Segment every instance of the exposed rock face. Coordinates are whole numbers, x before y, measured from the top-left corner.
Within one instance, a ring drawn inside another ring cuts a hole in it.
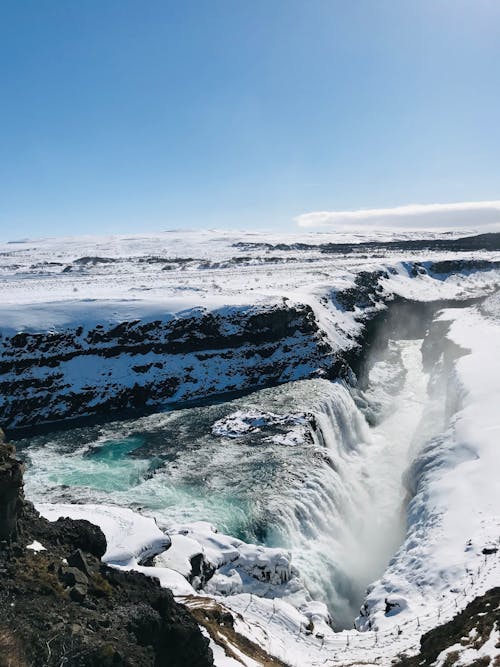
[[[383,289],[379,282],[380,278],[389,276],[385,271],[376,271],[372,272],[362,271],[356,277],[355,282],[355,286],[342,291],[336,294],[336,300],[341,306],[347,310],[352,311],[356,308],[366,308],[374,305],[382,297]]]
[[[146,318],[112,323],[73,324],[55,331],[21,332],[0,336],[0,412],[3,427],[11,428],[28,428],[44,424],[117,412],[145,413],[163,405],[213,397],[226,393],[244,391],[315,376],[319,374],[336,377],[359,356],[361,339],[344,338],[345,350],[334,352],[330,339],[320,327],[310,306],[305,304],[292,304],[285,299],[279,303],[244,307],[227,307],[212,311],[199,308],[175,315],[167,314],[161,319]],[[329,298],[341,310],[350,312],[352,317],[367,324],[362,336],[364,344],[371,339],[371,331],[384,319],[391,323],[393,308],[384,311],[382,304],[402,302],[387,291],[385,282],[396,269],[389,268],[384,270],[359,271],[353,286],[340,291],[332,290]],[[439,262],[407,262],[405,269],[413,276],[496,269],[499,262],[459,259]],[[410,305],[408,327],[412,328],[417,308],[425,313],[437,307],[436,302],[429,305]]]
[[[430,263],[429,269],[432,273],[441,274],[456,273],[483,270],[489,270],[498,269],[500,265],[500,262],[494,262],[485,260],[473,259],[459,259],[457,260],[447,260]]]
[[[72,521],[66,519],[51,523],[41,518],[30,503],[24,501],[22,494],[22,467],[17,467],[12,446],[0,444],[0,457],[14,467],[17,485],[8,499],[12,500],[17,487],[17,503],[10,502],[8,514],[9,526],[16,526],[16,530],[10,533],[11,541],[0,543],[0,667],[11,666],[53,667],[65,664],[77,667],[168,667],[208,667],[214,664],[212,653],[196,622],[186,608],[176,603],[170,591],[160,587],[157,581],[136,573],[124,573],[105,566],[99,559],[106,549],[105,539],[100,529],[85,521]],[[5,524],[6,505],[1,504],[1,522]],[[1,478],[0,489],[5,489]]]
[[[235,242],[233,247],[243,250],[276,250],[285,251],[318,250],[327,254],[337,254],[360,253],[377,251],[406,250],[449,250],[453,251],[470,250],[500,250],[500,233],[495,232],[450,239],[442,238],[384,241],[364,241],[357,243],[324,243],[320,244],[298,243],[282,243],[274,244],[263,242]]]
[[[116,325],[69,328],[58,332],[18,333],[0,340],[0,409],[6,428],[20,427],[119,410],[144,410],[161,404],[187,400],[274,384],[313,375],[320,368],[331,368],[337,363],[331,348],[318,328],[312,309],[306,305],[289,306],[284,303],[276,306],[224,309],[220,312],[190,311],[189,315],[151,321],[126,321]]]
[[[496,666],[499,662],[494,649],[492,654],[479,657],[475,660],[471,655],[474,651],[479,651],[500,625],[500,587],[490,590],[467,605],[465,609],[448,622],[431,630],[421,637],[419,654],[412,657],[404,657],[393,663],[394,667],[408,667],[429,666],[434,664],[441,653],[447,651],[442,664],[449,666],[466,664],[477,667]]]
[[[22,463],[16,460],[15,455],[15,448],[11,445],[5,443],[5,437],[3,432],[0,428],[0,541],[16,539],[18,532],[18,518],[23,502],[23,475],[24,467]]]

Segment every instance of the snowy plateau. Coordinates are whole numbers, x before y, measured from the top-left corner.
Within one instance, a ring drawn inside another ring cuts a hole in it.
[[[419,656],[422,635],[447,622],[500,583],[500,233],[452,232],[393,232],[272,234],[222,231],[190,232],[176,230],[149,235],[22,240],[0,244],[0,423],[26,463],[25,492],[44,518],[87,519],[101,527],[108,545],[102,561],[120,570],[135,570],[156,579],[190,610],[209,639],[215,662],[219,667],[430,664]],[[493,623],[490,635],[474,645],[474,634],[450,644],[432,659],[435,665],[500,665],[499,627]],[[210,609],[230,614],[231,623],[203,623]],[[35,556],[46,548],[36,540],[28,546]]]

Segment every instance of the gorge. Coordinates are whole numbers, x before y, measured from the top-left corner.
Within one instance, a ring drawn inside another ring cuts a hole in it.
[[[495,464],[490,435],[495,430],[494,398],[497,390],[499,287],[498,253],[489,247],[465,256],[452,252],[395,248],[393,258],[364,257],[368,247],[325,261],[323,251],[307,249],[290,270],[290,249],[269,249],[280,276],[268,275],[270,262],[259,262],[263,251],[245,246],[240,252],[256,254],[247,280],[260,279],[251,294],[231,268],[195,268],[186,280],[185,262],[168,271],[168,285],[187,280],[185,293],[164,296],[181,308],[163,313],[159,296],[167,287],[155,261],[143,266],[129,259],[81,262],[63,275],[39,267],[32,276],[18,268],[11,298],[34,283],[52,290],[52,302],[39,292],[5,315],[1,338],[2,421],[26,466],[26,495],[50,521],[66,516],[99,524],[108,542],[103,560],[118,569],[134,569],[157,578],[196,615],[196,604],[221,604],[237,621],[234,625],[240,648],[207,626],[216,664],[248,664],[256,645],[272,659],[291,665],[346,664],[338,646],[351,646],[353,659],[371,659],[376,639],[383,664],[416,647],[421,633],[439,623],[469,577],[498,538],[499,522],[491,473]],[[154,297],[140,300],[119,263],[142,267],[134,279],[149,285]],[[495,561],[460,602],[461,608],[495,579]],[[381,638],[415,619],[420,627],[384,643]],[[111,270],[116,282],[106,299],[96,296]],[[85,287],[93,298],[68,297],[70,289]],[[475,501],[470,509],[460,499],[464,488]],[[470,425],[480,418],[484,428],[472,434]],[[44,245],[25,252],[38,254],[41,267]],[[241,636],[252,642],[253,649],[242,650]],[[18,326],[29,306],[29,325]]]

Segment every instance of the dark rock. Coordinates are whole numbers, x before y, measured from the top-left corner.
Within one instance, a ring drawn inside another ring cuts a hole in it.
[[[240,250],[288,251],[317,250],[327,254],[343,254],[387,251],[422,250],[449,250],[453,251],[474,250],[500,250],[500,233],[495,232],[459,238],[424,239],[412,240],[380,241],[367,241],[359,243],[325,243],[319,244],[295,243],[281,243],[273,244],[265,242],[235,242],[231,246]]]
[[[60,518],[53,523],[42,519],[31,503],[24,502],[19,522],[22,531],[30,534],[43,544],[47,542],[64,546],[65,552],[62,557],[67,557],[67,553],[80,549],[85,553],[89,553],[99,559],[103,556],[107,547],[105,536],[100,528],[85,520],[72,520],[68,518]]]
[[[70,554],[67,558],[68,565],[72,567],[77,568],[87,576],[90,576],[88,565],[85,558],[80,548],[76,550]]]
[[[194,579],[198,578],[200,587],[204,587],[206,583],[210,580],[215,573],[216,568],[207,561],[202,553],[193,555],[190,559],[191,571],[189,579],[190,583],[194,584]]]
[[[451,620],[444,624],[434,628],[422,636],[420,642],[420,651],[417,655],[410,657],[404,657],[393,663],[393,667],[412,667],[429,666],[435,664],[439,654],[452,646],[470,647],[477,649],[483,645],[490,637],[495,628],[500,624],[500,588],[496,587],[476,598]],[[453,661],[445,664],[455,664]]]
[[[22,463],[15,458],[15,449],[12,445],[5,443],[5,437],[3,432],[0,428],[0,541],[5,540],[9,541],[16,538],[18,533],[18,520],[23,501],[23,477],[24,467]]]
[[[399,603],[395,602],[390,602],[387,597],[386,599],[385,597],[385,616],[389,615],[392,611],[392,610],[396,609],[400,607]]]
[[[101,563],[99,557],[105,551],[106,543],[101,531],[88,522],[65,519],[54,522],[45,521],[22,495],[22,470],[13,456],[13,448],[4,444],[0,448],[3,457],[19,474],[11,490],[17,489],[17,499],[9,516],[18,528],[15,533],[17,542],[5,543],[0,552],[0,570],[5,574],[0,579],[0,664],[37,667],[54,667],[64,664],[74,667],[163,667],[212,667],[213,659],[208,640],[203,636],[196,621],[185,607],[176,603],[171,592],[160,587],[158,582],[139,573],[114,570]],[[35,539],[43,543],[45,550],[35,554],[25,546]],[[69,564],[62,562],[69,552]]]
[[[491,270],[491,269],[500,267],[500,262],[492,262],[487,260],[471,259],[462,259],[458,260],[445,260],[431,263],[429,269],[433,272],[439,274],[459,273],[469,271]]]
[[[483,548],[481,553],[484,555],[490,555],[498,552],[498,547],[491,545],[493,546],[488,546]]]
[[[76,259],[73,263],[77,265],[91,265],[104,264],[115,263],[117,260],[113,258],[94,256],[87,256]]]
[[[86,587],[88,584],[88,577],[76,567],[70,567],[62,565],[59,570],[58,575],[61,582],[66,586],[72,587],[78,584],[80,584]]]
[[[500,233],[495,232],[459,238],[424,239],[389,241],[382,242],[378,241],[372,241],[355,244],[329,243],[319,245],[321,252],[337,254],[354,252],[395,251],[410,251],[421,250],[440,251],[444,250],[455,251],[490,250],[500,250]]]
[[[301,368],[300,378],[315,375],[318,369],[331,369],[336,362],[332,349],[323,338],[310,306],[279,303],[269,306],[209,312],[201,308],[185,316],[152,322],[135,320],[121,322],[112,326],[96,325],[91,331],[80,327],[54,332],[22,332],[0,340],[0,407],[5,423],[11,428],[29,428],[35,425],[107,413],[143,414],[161,404],[213,396],[231,390],[245,390],[284,382],[292,378],[297,379],[296,368]],[[86,357],[100,357],[102,370],[93,383],[72,392],[71,362],[77,359],[84,361]],[[199,361],[216,366],[222,358],[227,368],[226,377],[213,376],[211,385],[192,372]],[[113,370],[118,362],[129,369],[124,381],[117,381]],[[147,364],[138,363],[139,356],[148,355],[152,360]],[[44,368],[43,380],[32,376],[40,367]]]
[[[362,271],[356,275],[355,282],[355,286],[336,293],[335,298],[340,305],[347,310],[351,311],[357,308],[364,308],[372,306],[378,301],[381,301],[381,295],[382,289],[379,283],[380,279],[388,275],[383,271],[376,271],[372,272]]]
[[[102,531],[99,527],[85,520],[73,520],[65,518],[60,518],[55,522],[56,526],[55,533],[64,534],[65,542],[73,544],[76,548],[80,548],[99,558],[103,556],[107,547],[106,540]]]
[[[80,583],[78,583],[71,587],[70,592],[70,598],[74,601],[79,603],[83,602],[87,594],[87,586]]]

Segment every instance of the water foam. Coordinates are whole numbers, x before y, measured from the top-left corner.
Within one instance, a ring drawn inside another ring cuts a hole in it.
[[[341,382],[309,380],[265,390],[227,403],[153,415],[141,419],[39,437],[25,450],[32,463],[27,474],[27,494],[38,501],[111,503],[140,510],[152,516],[166,529],[177,523],[204,520],[243,540],[291,550],[294,562],[313,598],[327,602],[338,627],[351,627],[368,584],[380,575],[405,535],[405,488],[401,479],[409,463],[427,393],[427,377],[422,368],[421,341],[402,341],[392,344],[392,354],[372,366],[367,403],[371,392],[381,398],[384,407],[379,424],[371,428],[350,387]],[[231,436],[212,428],[216,422],[246,413],[273,414],[273,419],[262,419],[258,429]],[[297,421],[275,417],[300,413],[308,418]],[[395,393],[393,383],[395,374],[402,378]],[[289,428],[294,428],[294,438],[285,438]],[[79,446],[71,448],[71,440],[77,441]]]

